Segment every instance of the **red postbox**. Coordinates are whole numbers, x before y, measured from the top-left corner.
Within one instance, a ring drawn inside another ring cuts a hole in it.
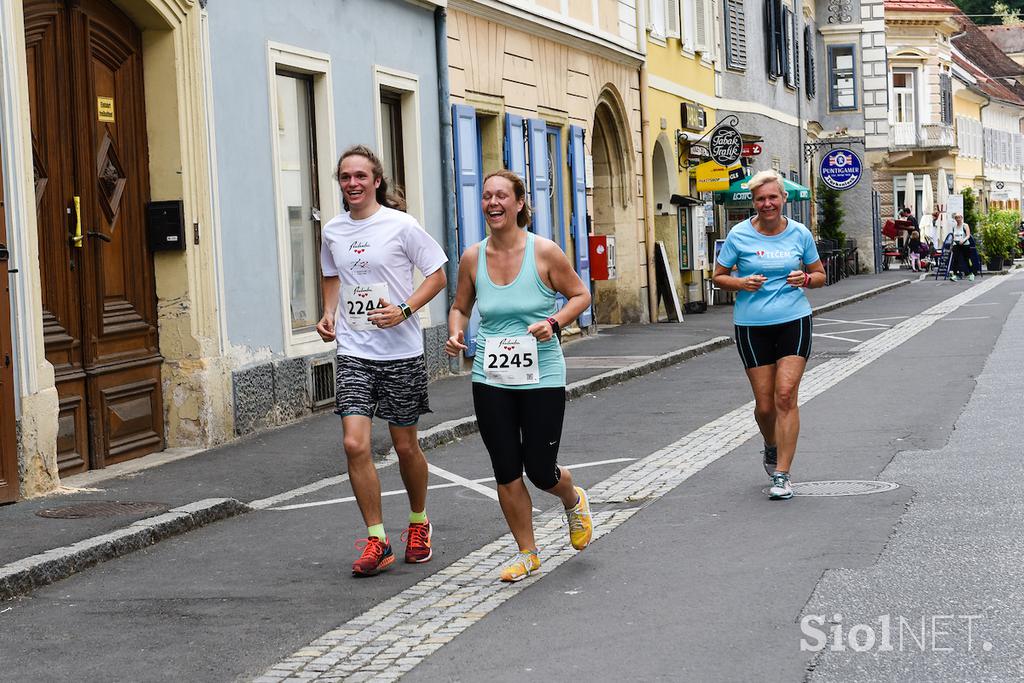
[[[610,235],[589,235],[590,270],[591,280],[607,280],[616,279],[615,237]]]

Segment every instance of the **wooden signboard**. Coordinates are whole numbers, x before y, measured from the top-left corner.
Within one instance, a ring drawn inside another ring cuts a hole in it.
[[[665,307],[669,320],[673,322],[683,322],[682,312],[678,296],[671,277],[666,249],[663,241],[656,241],[655,248],[656,281],[658,299],[664,302]]]

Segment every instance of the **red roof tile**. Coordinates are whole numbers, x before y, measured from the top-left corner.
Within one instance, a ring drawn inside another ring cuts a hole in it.
[[[951,0],[885,0],[884,5],[886,12],[895,11],[915,11],[938,12],[947,11],[952,14],[961,12]]]
[[[965,16],[961,14],[957,18],[964,31],[952,38],[952,44],[966,57],[977,65],[987,76],[1000,78],[1013,77],[1024,75],[1024,67],[1010,58],[987,37],[986,33]]]
[[[1024,25],[1004,26],[980,26],[978,27],[985,35],[989,39],[998,47],[1006,53],[1011,53],[1024,52]]]

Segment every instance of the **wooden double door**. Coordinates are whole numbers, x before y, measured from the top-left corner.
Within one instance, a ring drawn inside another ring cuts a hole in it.
[[[11,275],[8,270],[9,256],[7,240],[3,194],[3,179],[0,173],[0,504],[14,501],[18,496],[19,487],[15,432],[15,412],[13,382],[13,357],[9,284]]]
[[[143,82],[141,33],[110,0],[25,0],[24,8],[44,332],[46,357],[54,366],[59,397],[58,464],[62,476],[93,469],[162,449],[164,429],[153,260],[145,239],[145,211],[149,189]]]

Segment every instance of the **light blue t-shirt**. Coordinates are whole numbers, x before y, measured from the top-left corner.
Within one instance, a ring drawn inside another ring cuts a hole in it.
[[[742,278],[754,274],[764,275],[768,279],[757,292],[740,290],[737,294],[734,310],[734,322],[738,325],[762,326],[790,322],[811,314],[810,304],[802,288],[790,286],[785,280],[789,273],[819,260],[813,236],[805,226],[790,219],[784,232],[773,236],[762,235],[748,219],[736,225],[729,232],[717,258],[719,265],[728,268],[738,267],[737,276]]]

